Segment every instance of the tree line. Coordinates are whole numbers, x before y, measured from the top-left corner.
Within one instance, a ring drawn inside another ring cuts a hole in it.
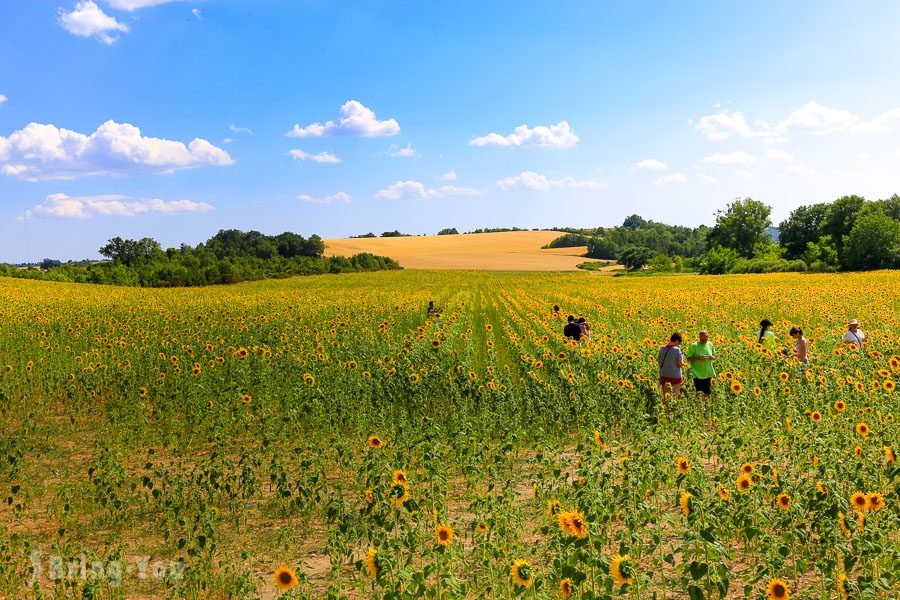
[[[235,283],[243,281],[304,275],[399,269],[399,264],[391,258],[362,253],[347,257],[324,257],[325,244],[318,235],[307,238],[291,232],[268,236],[256,231],[222,230],[205,242],[194,247],[184,244],[177,248],[164,249],[156,240],[147,237],[137,240],[112,238],[98,252],[109,261],[92,263],[84,261],[63,263],[49,259],[43,260],[41,269],[20,269],[10,265],[0,265],[0,275],[25,278],[67,282],[149,287],[177,287]]]

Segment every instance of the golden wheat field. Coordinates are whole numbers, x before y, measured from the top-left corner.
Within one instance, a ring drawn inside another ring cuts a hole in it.
[[[605,278],[581,273],[504,273],[403,271],[300,278],[197,289],[135,289],[0,279],[0,499],[0,596],[7,598],[698,598],[892,599],[900,596],[900,425],[900,300],[900,273]],[[663,404],[657,386],[657,351],[675,329],[692,342],[700,328],[709,329],[716,356],[712,397],[704,403],[691,393]],[[802,326],[811,348],[809,369],[781,355],[791,326]],[[579,345],[564,338],[553,304],[591,324],[592,337]],[[850,318],[858,318],[868,339],[862,349],[840,342]],[[757,344],[760,318],[774,321],[775,341],[768,346]],[[442,310],[427,318],[430,299]]]
[[[492,233],[409,237],[325,239],[327,256],[343,255],[347,256],[362,252],[391,257],[399,262],[404,268],[417,269],[511,271],[574,271],[579,263],[598,261],[584,257],[587,247],[540,249],[562,234],[554,231],[514,231]]]

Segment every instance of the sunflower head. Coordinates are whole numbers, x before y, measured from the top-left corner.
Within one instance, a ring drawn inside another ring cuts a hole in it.
[[[850,502],[852,507],[859,511],[865,510],[868,506],[868,501],[865,494],[861,492],[856,492],[851,495]]]
[[[564,598],[568,598],[571,597],[573,590],[573,584],[569,578],[565,578],[560,581],[560,591]]]
[[[878,492],[871,492],[866,495],[867,504],[867,508],[872,511],[877,511],[884,507],[884,499],[882,495]]]
[[[280,590],[285,591],[290,590],[298,584],[298,580],[294,572],[289,568],[282,565],[277,568],[274,573],[274,580],[275,584]]]
[[[482,521],[476,524],[475,529],[476,533],[483,534],[487,532],[488,528],[486,523]]]
[[[392,482],[396,484],[401,484],[406,485],[410,482],[407,477],[406,471],[402,469],[398,469],[393,472],[392,477]]]
[[[454,536],[454,531],[448,524],[439,524],[436,528],[436,536],[438,544],[445,547],[448,546],[452,543]]]
[[[750,476],[746,473],[742,473],[737,479],[736,484],[738,490],[743,493],[748,491],[753,487],[753,482]]]
[[[373,547],[370,546],[367,551],[365,559],[365,565],[370,576],[377,579],[379,575],[379,563],[377,550]]]
[[[780,509],[784,510],[788,510],[791,505],[791,498],[787,493],[782,493],[777,496],[777,503]]]
[[[533,582],[533,574],[532,569],[529,563],[522,559],[516,559],[510,568],[510,573],[513,580],[516,584],[525,587],[530,587]]]
[[[721,483],[717,483],[717,491],[719,496],[721,500],[726,501],[729,499],[730,495],[727,488]]]
[[[818,423],[822,421],[822,416],[820,412],[816,411],[813,411],[811,415],[811,420],[814,422]]]
[[[634,566],[629,556],[616,554],[611,558],[610,565],[610,574],[619,586],[633,583],[634,570]]]
[[[741,468],[741,472],[748,475],[753,473],[755,469],[754,465],[751,463],[744,463]]]
[[[767,597],[771,600],[789,600],[790,596],[790,589],[784,581],[778,578],[774,578],[769,583],[766,589]]]
[[[869,426],[865,422],[861,422],[856,425],[856,431],[859,435],[863,436],[867,436],[870,431]]]
[[[692,495],[690,492],[684,491],[681,495],[679,501],[679,505],[685,517],[689,517],[692,512],[692,501],[691,503]]]
[[[376,435],[371,435],[368,439],[368,443],[369,447],[374,448],[381,448],[383,445],[383,441]]]
[[[834,404],[834,409],[839,412],[843,412],[846,408],[846,403],[842,400],[837,400]]]
[[[397,505],[400,505],[406,502],[410,498],[406,484],[400,483],[392,483],[389,494],[391,502]]]
[[[687,458],[682,456],[677,459],[676,463],[678,472],[682,474],[686,474],[690,472],[690,464]]]

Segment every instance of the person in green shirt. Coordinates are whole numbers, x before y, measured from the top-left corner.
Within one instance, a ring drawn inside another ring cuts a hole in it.
[[[709,397],[711,393],[711,381],[716,375],[713,365],[715,358],[715,350],[713,345],[709,340],[709,333],[702,329],[699,333],[699,341],[690,345],[685,355],[690,367],[694,382],[695,389],[700,395],[703,400]]]

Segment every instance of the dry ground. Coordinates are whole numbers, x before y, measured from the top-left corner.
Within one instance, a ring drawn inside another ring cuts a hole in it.
[[[586,247],[563,248],[542,250],[541,247],[563,234],[555,231],[517,231],[511,232],[416,237],[333,239],[325,240],[327,256],[342,255],[347,256],[362,252],[391,257],[399,262],[404,268],[414,269],[509,271],[574,271],[579,263],[596,261],[585,257]]]

